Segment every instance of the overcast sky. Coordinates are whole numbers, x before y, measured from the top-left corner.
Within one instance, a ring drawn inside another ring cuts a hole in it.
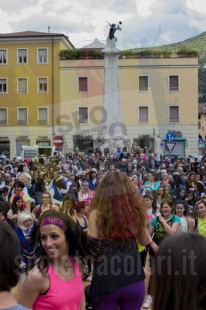
[[[35,31],[47,32],[50,25],[51,32],[62,33],[68,36],[73,45],[78,48],[88,44],[96,38],[104,41],[108,35],[109,27],[106,22],[115,23],[122,20],[122,31],[115,32],[118,39],[118,47],[122,49],[141,47],[154,46],[181,41],[206,31],[206,0],[73,0],[0,0],[0,33],[6,33],[24,31],[28,30]]]

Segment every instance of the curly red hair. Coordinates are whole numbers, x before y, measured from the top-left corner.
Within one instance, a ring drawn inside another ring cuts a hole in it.
[[[129,235],[137,235],[145,226],[145,221],[146,209],[143,202],[142,198],[127,175],[121,172],[109,172],[102,180],[99,185],[99,186],[95,192],[95,196],[92,200],[91,205],[91,210],[97,209],[97,219],[96,223],[100,238],[108,238],[119,237],[123,238]]]
[[[78,200],[75,204],[74,209],[75,209],[78,214],[82,208],[83,209],[86,207],[86,203],[83,201],[79,202]]]

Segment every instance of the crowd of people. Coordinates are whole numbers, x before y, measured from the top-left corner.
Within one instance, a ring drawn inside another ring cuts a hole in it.
[[[108,309],[135,310],[143,308],[165,309],[204,309],[206,294],[206,283],[199,283],[190,303],[184,299],[184,303],[179,300],[177,286],[183,284],[181,262],[177,271],[175,267],[175,255],[179,260],[193,250],[199,254],[198,258],[206,254],[206,248],[202,246],[206,239],[206,155],[200,160],[191,156],[179,158],[172,161],[169,157],[164,157],[152,152],[147,148],[141,148],[134,142],[131,149],[118,147],[114,150],[97,148],[93,154],[83,154],[78,149],[62,158],[55,157],[51,158],[31,159],[27,156],[23,161],[18,157],[15,161],[5,160],[4,165],[0,165],[0,223],[4,222],[12,228],[18,238],[21,249],[19,267],[20,280],[18,277],[20,295],[19,302],[25,307],[35,309],[61,309],[80,310],[85,309],[85,304],[82,281],[82,277],[92,280],[86,295],[87,309]],[[149,260],[151,270],[148,291],[145,299],[145,267]],[[198,272],[205,274],[204,268],[199,267],[194,276],[187,265],[185,275],[196,281]],[[169,281],[167,292],[171,295],[167,298],[160,297],[164,290],[164,283],[161,278],[168,277]],[[158,259],[165,255],[170,262],[170,267],[164,262],[160,264]],[[191,292],[188,287],[185,293],[188,297]],[[195,242],[200,243],[199,247],[193,246]],[[20,309],[18,304],[11,310]],[[179,252],[177,256],[175,243]],[[174,303],[174,295],[178,301]],[[185,248],[189,252],[184,254]],[[195,262],[196,269],[199,265]],[[176,280],[171,280],[174,275]]]

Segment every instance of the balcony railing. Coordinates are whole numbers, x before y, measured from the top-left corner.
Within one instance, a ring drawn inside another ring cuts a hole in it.
[[[41,125],[46,124],[48,123],[47,120],[38,120],[38,124],[43,124]]]
[[[27,120],[18,120],[17,123],[19,125],[26,125],[27,124]]]

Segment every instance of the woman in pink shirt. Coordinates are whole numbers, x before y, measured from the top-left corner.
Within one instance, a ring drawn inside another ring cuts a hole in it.
[[[88,237],[85,233],[81,231],[80,227],[76,225],[74,221],[66,215],[50,209],[42,214],[35,236],[36,242],[40,239],[42,249],[42,253],[39,261],[28,274],[20,292],[20,296],[19,299],[21,304],[35,310],[81,310],[85,309],[83,294],[83,287],[81,274],[77,264],[73,257],[77,255],[83,257],[87,254],[93,254],[93,250],[96,243]]]
[[[61,163],[60,161],[60,165],[63,169],[64,170],[68,170],[69,169],[69,165],[66,163],[66,159],[62,158]]]
[[[164,186],[165,187],[166,186],[170,186],[172,182],[173,181],[169,179],[167,172],[165,172],[164,174],[163,172],[161,183],[160,181],[160,186]]]
[[[91,204],[91,200],[92,200],[95,194],[94,192],[89,189],[89,184],[86,180],[82,182],[81,189],[78,194],[78,198],[80,202],[83,201],[85,202],[86,206],[86,212],[87,210],[86,215],[88,219],[90,204]]]

